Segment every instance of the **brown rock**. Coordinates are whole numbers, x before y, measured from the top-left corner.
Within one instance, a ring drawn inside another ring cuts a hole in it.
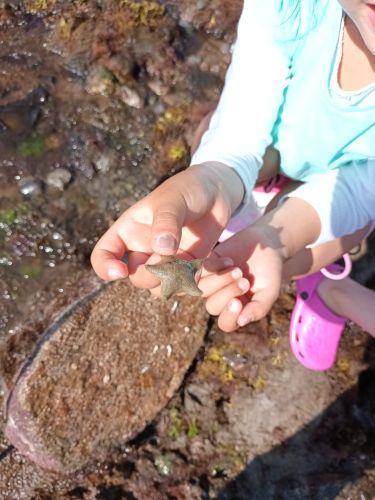
[[[126,279],[104,286],[72,306],[48,329],[21,370],[7,401],[7,415],[6,434],[8,439],[26,456],[44,468],[60,472],[69,472],[82,467],[96,458],[103,458],[108,450],[134,436],[144,428],[166,404],[180,384],[204,338],[207,317],[202,302],[195,298],[185,297],[163,301],[153,298],[148,292],[136,289]]]

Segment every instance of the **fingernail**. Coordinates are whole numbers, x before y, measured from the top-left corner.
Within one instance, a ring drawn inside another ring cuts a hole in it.
[[[247,291],[249,287],[249,283],[247,279],[243,278],[242,278],[237,281],[237,283],[238,287],[243,291]]]
[[[156,245],[159,249],[167,250],[171,250],[173,251],[177,249],[177,244],[176,240],[172,234],[165,233],[167,234],[164,234],[158,235],[155,241]]]
[[[242,277],[242,272],[239,268],[235,268],[231,273],[231,276],[236,280]]]
[[[252,321],[252,317],[250,315],[246,315],[248,316],[239,317],[237,321],[238,325],[241,326],[241,327],[246,325]]]
[[[116,280],[121,278],[124,277],[123,273],[117,268],[110,268],[107,273],[110,280]]]
[[[240,305],[238,301],[236,300],[231,300],[228,305],[228,309],[229,311],[234,313],[239,312],[240,308]]]
[[[229,258],[224,258],[223,262],[223,266],[226,267],[231,267],[235,264],[234,263],[233,259]]]

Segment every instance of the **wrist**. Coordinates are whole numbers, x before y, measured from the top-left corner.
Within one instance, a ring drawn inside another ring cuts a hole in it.
[[[314,243],[319,236],[321,228],[320,219],[318,214],[312,205],[300,199],[294,198],[287,198],[286,201],[265,215],[253,225],[261,230],[267,240],[277,248],[284,261],[292,257],[297,253],[308,245]]]
[[[241,204],[244,196],[245,190],[241,179],[234,169],[220,162],[205,162],[201,164],[192,166],[189,168],[199,170],[212,185],[216,193],[216,195],[223,199],[230,208],[232,214]]]
[[[278,256],[281,263],[283,264],[289,257],[289,249],[284,239],[285,239],[280,228],[274,225],[270,224],[261,224],[263,218],[260,219],[246,230],[251,231],[251,240],[259,243],[261,247],[265,252],[270,251]]]

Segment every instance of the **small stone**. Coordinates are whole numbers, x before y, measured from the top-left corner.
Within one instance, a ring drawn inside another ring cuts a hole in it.
[[[59,167],[53,171],[48,174],[46,180],[47,185],[53,188],[58,190],[63,191],[70,181],[71,181],[72,175],[67,169]]]
[[[155,458],[154,464],[158,472],[161,476],[166,476],[170,474],[172,464],[170,455],[160,455]]]
[[[163,96],[167,94],[169,90],[169,87],[165,84],[159,81],[156,80],[152,80],[147,82],[149,88],[158,96]]]
[[[113,74],[109,71],[102,67],[94,67],[90,72],[87,78],[86,83],[86,92],[92,95],[102,95],[107,96],[112,94],[115,86]]]
[[[93,163],[96,170],[101,172],[103,173],[107,173],[110,169],[111,161],[113,164],[113,158],[111,158],[109,154],[100,154],[95,158],[93,159]]]
[[[248,359],[237,352],[227,352],[223,353],[223,358],[226,363],[232,368],[237,368],[242,366],[248,363]]]
[[[32,197],[37,195],[41,193],[42,189],[41,187],[41,183],[34,179],[30,178],[28,179],[22,179],[18,184],[18,190],[23,196],[28,197]]]
[[[120,87],[119,92],[119,96],[122,102],[131,107],[133,107],[137,109],[141,109],[143,107],[144,103],[144,102],[140,95],[134,90],[129,87],[124,85]]]

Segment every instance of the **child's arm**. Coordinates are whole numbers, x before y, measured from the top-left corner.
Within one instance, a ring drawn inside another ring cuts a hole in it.
[[[267,146],[272,142],[271,133],[284,99],[284,94],[291,72],[292,42],[293,37],[289,13],[284,10],[282,15],[277,0],[245,0],[242,14],[239,22],[237,39],[235,44],[231,63],[226,76],[225,85],[217,108],[210,122],[210,126],[204,135],[200,145],[192,159],[192,165],[211,161],[218,161],[235,169],[240,176],[245,187],[245,202],[248,200],[262,164],[262,157]]]
[[[313,241],[313,247],[354,232],[366,226],[367,222],[375,220],[375,159],[371,159],[366,162],[354,162],[348,165],[317,175],[307,183],[303,184],[288,195],[305,201],[315,209],[319,217],[321,225],[321,230],[317,239]]]

